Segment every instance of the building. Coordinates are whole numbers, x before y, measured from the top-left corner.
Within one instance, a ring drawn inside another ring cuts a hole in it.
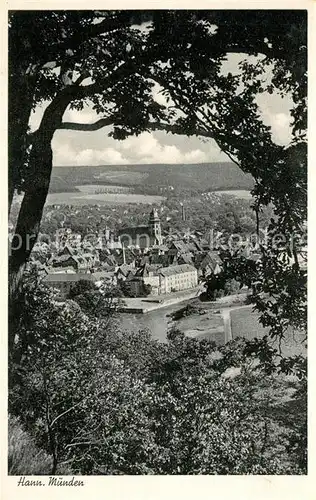
[[[98,252],[85,252],[82,250],[73,248],[67,245],[57,254],[59,255],[52,257],[49,263],[52,267],[72,267],[79,273],[83,273],[90,272],[91,269],[100,264],[99,256]]]
[[[157,209],[153,209],[150,214],[148,225],[125,228],[121,229],[118,233],[119,238],[123,246],[127,248],[130,247],[137,247],[143,249],[148,249],[156,245],[162,245],[161,225],[160,220]]]
[[[212,275],[218,275],[222,270],[222,266],[223,264],[221,259],[217,252],[213,251],[210,251],[203,255],[197,255],[195,260],[195,264],[198,269],[198,275],[204,278],[208,277]]]
[[[126,278],[129,287],[134,296],[143,296],[145,289],[149,287],[151,295],[162,295],[183,290],[194,288],[198,285],[198,279],[196,267],[186,264],[166,267],[162,267],[145,264],[145,265],[138,269],[134,275]]]
[[[116,276],[114,271],[100,270],[102,271],[96,271],[92,273],[91,274],[93,278],[95,281],[96,286],[99,287],[103,285],[116,286],[117,282]]]
[[[198,284],[198,280],[197,271],[195,267],[186,263],[181,265],[169,266],[170,267],[160,268],[158,272],[160,277],[160,293],[163,294],[184,290],[196,287]]]
[[[72,287],[80,281],[84,280],[90,282],[95,283],[96,279],[92,274],[84,273],[85,274],[73,273],[52,273],[44,277],[42,281],[44,285],[49,287],[54,288],[59,290],[60,294],[63,298],[67,298]]]
[[[159,295],[160,291],[160,277],[157,271],[157,266],[151,266],[146,263],[136,271],[136,273],[128,279],[128,283],[132,294],[135,296],[142,296],[146,294],[145,290],[149,288],[151,295]]]
[[[167,251],[169,265],[180,264],[192,264],[192,259],[193,255],[188,246],[184,241],[180,240],[174,240],[169,246],[168,253]]]

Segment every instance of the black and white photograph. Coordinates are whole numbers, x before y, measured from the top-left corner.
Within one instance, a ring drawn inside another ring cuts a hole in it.
[[[308,10],[301,9],[240,9],[196,9],[193,1],[191,8],[94,10],[8,10],[8,300],[7,475],[14,476],[17,486],[83,486],[86,476],[304,476],[308,475],[307,362],[307,103]]]

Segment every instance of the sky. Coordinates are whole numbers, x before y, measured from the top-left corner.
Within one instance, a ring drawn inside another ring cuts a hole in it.
[[[112,128],[106,127],[100,130],[89,132],[84,131],[61,130],[56,131],[52,142],[53,154],[53,166],[59,166],[102,165],[154,163],[188,163],[221,162],[230,161],[228,157],[222,152],[213,140],[169,134],[161,131],[143,133],[136,137],[130,137],[122,141],[115,140],[107,135]],[[286,97],[282,99],[279,95],[259,94],[258,101],[264,122],[271,127],[274,140],[279,144],[284,145],[290,143],[290,116],[289,112],[291,105],[290,98]],[[90,106],[81,111],[66,110],[62,121],[70,121],[82,123],[92,123],[100,118]],[[46,105],[37,107],[31,118],[30,124],[32,131],[38,127]],[[231,55],[225,65],[224,71],[236,72],[237,63],[241,56]],[[162,102],[163,97],[158,93],[158,89],[155,95],[157,101]]]

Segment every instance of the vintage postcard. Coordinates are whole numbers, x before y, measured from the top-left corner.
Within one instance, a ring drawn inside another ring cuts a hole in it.
[[[2,457],[4,481],[3,498],[87,498],[193,498],[276,498],[315,498],[310,477],[313,468],[311,426],[308,416],[308,392],[313,384],[312,341],[308,343],[308,283],[312,284],[308,259],[308,147],[312,148],[310,91],[313,2],[225,2],[101,5],[12,3],[2,15],[5,52],[3,68],[4,110],[3,117],[7,186],[3,185],[8,221],[3,222],[8,251],[3,260],[8,287],[3,296],[3,316],[7,315],[4,403],[5,452]]]

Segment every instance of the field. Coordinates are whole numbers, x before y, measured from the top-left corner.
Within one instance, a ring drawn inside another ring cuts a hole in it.
[[[80,192],[60,192],[58,193],[50,193],[47,198],[46,202],[46,206],[53,205],[72,205],[77,206],[98,204],[99,205],[125,204],[129,203],[138,204],[159,204],[164,199],[162,196],[148,195],[124,193],[102,193],[96,194]]]
[[[182,164],[160,164],[126,165],[112,166],[114,165],[95,166],[53,167],[50,189],[50,193],[75,191],[77,185],[92,184],[107,185],[134,186],[137,193],[137,187],[143,194],[159,194],[162,189],[171,187],[175,189],[189,189],[201,192],[224,190],[242,190],[249,191],[253,186],[253,179],[250,174],[243,173],[234,163],[224,163]],[[151,189],[148,193],[145,189]]]
[[[112,193],[131,193],[133,192],[132,188],[127,186],[113,185],[88,184],[84,184],[86,185],[79,185],[75,187],[81,192],[85,194],[91,194]]]
[[[239,336],[247,338],[249,340],[256,338],[261,338],[265,335],[268,335],[268,330],[261,325],[258,320],[258,315],[256,312],[252,312],[252,308],[244,308],[240,309],[231,310],[231,322],[233,338],[235,338]],[[302,334],[289,330],[281,344],[282,354],[286,356],[290,356],[300,354],[306,354],[306,349],[302,343]],[[273,346],[277,348],[279,346],[273,344]]]
[[[150,174],[145,172],[131,171],[125,171],[115,170],[109,169],[108,171],[99,173],[100,174],[94,174],[94,178],[96,182],[116,183],[120,183],[129,186],[133,186],[144,183]]]
[[[244,190],[238,189],[240,190],[219,190],[215,191],[217,195],[218,194],[235,196],[236,198],[249,200],[250,198],[251,200],[252,196],[249,190]]]

